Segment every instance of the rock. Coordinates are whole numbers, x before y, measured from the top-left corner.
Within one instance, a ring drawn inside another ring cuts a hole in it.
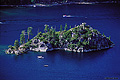
[[[14,51],[11,51],[11,54],[14,54]]]
[[[5,51],[7,55],[8,54],[11,54],[12,50],[10,47],[9,49]]]
[[[40,40],[38,39],[33,39],[32,41],[32,45],[36,45],[40,43]]]
[[[22,53],[18,50],[16,51],[14,51],[16,55],[18,55]]]
[[[83,47],[79,47],[81,48],[78,48],[77,52],[83,52]]]
[[[43,52],[52,51],[53,49],[51,44],[49,43],[39,42],[37,43],[38,47],[36,48],[30,47],[30,50],[32,51],[36,51],[39,52],[37,51]],[[35,44],[30,45],[33,46]]]

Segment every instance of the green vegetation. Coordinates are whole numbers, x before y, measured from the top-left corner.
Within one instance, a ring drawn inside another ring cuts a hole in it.
[[[62,30],[62,25],[60,25],[60,32],[62,32],[63,28]]]
[[[8,48],[12,48],[12,45],[9,45]]]
[[[49,31],[48,25],[45,25],[45,27],[44,31],[47,32]]]
[[[13,50],[14,48],[14,46],[10,45],[7,47]]]
[[[69,44],[68,47],[69,48],[73,51],[74,48],[75,50],[76,44]]]
[[[19,44],[18,40],[15,40],[14,44],[15,50],[18,50]]]
[[[71,30],[71,25],[70,28]]]
[[[48,25],[45,25],[45,30],[44,28],[45,33],[38,33],[37,37],[38,37],[40,41],[46,42],[50,42],[52,44],[53,48],[56,47],[65,47],[73,49],[76,47],[84,47],[89,45],[90,43],[91,42],[87,39],[90,38],[94,35],[93,34],[97,35],[101,32],[97,32],[99,31],[95,29],[90,30],[90,26],[85,26],[85,24],[81,25],[83,26],[79,25],[77,27],[71,28],[71,25],[70,28],[71,29],[67,30],[67,24],[65,24],[64,31],[62,29],[62,24],[60,27],[60,31],[57,32],[52,26],[50,29]],[[91,48],[93,47],[92,45]]]
[[[111,36],[109,36],[108,38],[110,41]]]
[[[103,36],[106,37],[104,33],[103,32]]]
[[[95,50],[103,48],[110,46],[109,47],[114,43],[110,41],[110,36],[108,37],[105,36],[103,32],[103,35],[101,35],[101,33],[97,30],[92,28],[92,27],[84,25],[87,23],[83,23],[80,25],[76,26],[73,28],[71,28],[71,25],[69,30],[67,30],[68,27],[66,23],[63,31],[63,28],[61,24],[60,29],[60,31],[56,31],[54,27],[51,26],[51,27],[47,25],[45,25],[44,33],[40,32],[36,35],[33,39],[29,40],[29,37],[32,31],[32,27],[28,27],[27,32],[27,34],[24,33],[26,33],[25,30],[22,31],[20,35],[20,43],[22,47],[22,50],[23,48],[25,50],[30,49],[30,47],[34,49],[34,48],[38,48],[38,46],[42,46],[39,44],[43,44],[42,43],[47,46],[47,47],[52,46],[52,48],[66,48],[72,51],[75,51],[83,49],[86,50],[93,49],[97,49]],[[14,45],[15,46],[9,45],[8,47],[12,49],[13,50],[18,50],[19,48],[19,44],[18,40],[15,40]],[[25,44],[25,35],[28,35],[28,40]],[[38,44],[37,44],[38,42],[42,42]]]
[[[24,44],[25,42],[25,31],[24,29],[21,33],[20,38],[20,44]]]
[[[30,35],[32,35],[32,27],[28,27],[27,31],[28,37],[28,42],[29,40]]]
[[[64,31],[66,31],[68,27],[67,28],[67,24],[66,22],[64,29]]]
[[[27,34],[26,34],[25,30],[22,31],[20,35],[20,44],[24,44],[25,42],[25,35],[27,35],[28,35],[28,37],[27,41],[29,41],[30,37],[31,34],[32,36],[32,27],[28,27],[27,32]]]

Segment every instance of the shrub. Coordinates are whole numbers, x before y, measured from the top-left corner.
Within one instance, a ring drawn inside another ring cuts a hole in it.
[[[42,41],[44,40],[44,37],[41,37],[39,38],[41,42]]]
[[[7,47],[12,49],[13,48],[12,45],[10,45]]]

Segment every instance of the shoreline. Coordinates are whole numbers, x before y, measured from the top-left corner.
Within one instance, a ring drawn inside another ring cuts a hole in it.
[[[83,51],[79,51],[74,49],[75,50],[73,50],[66,48],[53,48],[53,50],[51,51],[57,50],[61,50],[73,52],[82,53],[80,52],[85,53],[90,52],[103,50],[108,49],[114,47],[114,44],[113,44],[110,46],[97,49],[87,49],[89,50],[83,49]],[[47,52],[47,51],[46,50],[46,52]]]
[[[86,49],[76,50],[74,49],[72,50],[68,48],[53,48],[45,50],[40,51],[36,49],[31,49],[33,50],[30,49],[24,50],[22,51],[18,50],[14,50],[10,53],[17,55],[21,55],[23,53],[27,53],[29,51],[42,52],[49,52],[57,50],[61,50],[66,51],[78,53],[85,53],[92,52],[99,51],[107,49],[109,49],[115,46],[115,44],[113,44],[107,47],[104,47],[96,49]],[[4,53],[9,54],[8,51],[10,49],[4,51],[6,52]]]
[[[56,6],[69,5],[75,4],[76,5],[86,5],[99,4],[120,4],[120,3],[106,2],[73,2],[59,3],[55,2],[53,3],[48,4],[40,3],[31,4],[17,5],[0,5],[0,7],[47,7]]]

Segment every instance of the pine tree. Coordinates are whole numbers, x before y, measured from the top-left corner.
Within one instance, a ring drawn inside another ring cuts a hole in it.
[[[71,30],[71,25],[70,28]]]
[[[103,35],[101,36],[106,37],[104,33],[103,34]]]
[[[25,31],[24,29],[21,33],[20,38],[20,44],[26,43],[25,42]]]
[[[111,36],[109,36],[108,38],[110,41]]]
[[[62,32],[63,28],[62,30],[62,25],[60,25],[60,32]]]
[[[14,45],[15,49],[18,50],[19,44],[18,40],[15,40]]]
[[[48,25],[45,25],[45,27],[44,31],[47,32],[49,31]]]
[[[65,25],[64,31],[68,30],[67,29],[67,22]]]
[[[27,31],[28,37],[28,42],[31,34],[32,36],[32,27],[28,27]]]

